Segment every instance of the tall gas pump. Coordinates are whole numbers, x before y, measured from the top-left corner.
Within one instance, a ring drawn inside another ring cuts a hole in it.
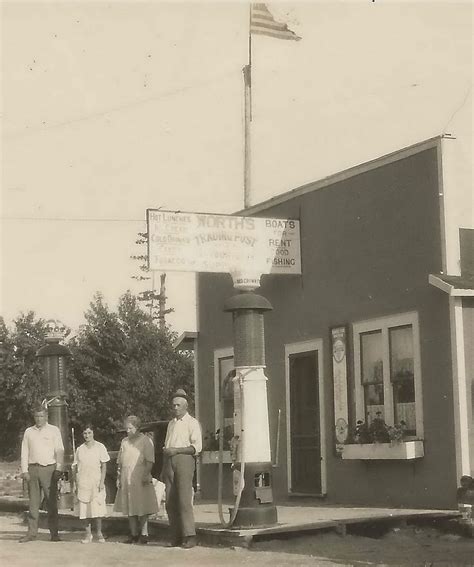
[[[73,460],[72,448],[70,439],[67,400],[67,361],[71,354],[68,348],[58,343],[65,337],[65,327],[58,321],[50,319],[47,323],[48,332],[45,338],[47,343],[37,351],[36,356],[42,359],[44,371],[42,377],[42,394],[44,398],[44,403],[48,410],[48,421],[60,429],[65,451],[63,475],[59,482],[58,509],[73,509],[73,498],[71,468]]]
[[[235,373],[234,380],[234,434],[239,440],[234,471],[237,475],[236,485],[240,498],[231,514],[233,527],[246,527],[274,525],[277,521],[277,510],[273,500],[271,455],[269,431],[267,394],[267,378],[265,374],[264,313],[272,309],[270,302],[253,291],[260,285],[260,276],[246,278],[233,274],[234,287],[241,292],[226,301],[224,311],[231,312],[233,319],[234,357]]]

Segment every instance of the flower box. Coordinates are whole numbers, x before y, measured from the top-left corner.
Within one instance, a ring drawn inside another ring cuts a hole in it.
[[[424,456],[423,440],[415,440],[413,441],[390,443],[352,444],[344,445],[342,453],[342,459],[348,459],[383,460],[390,459],[407,460],[419,458]]]
[[[201,456],[201,464],[219,464],[219,451],[202,451]],[[223,463],[232,463],[231,455],[231,451],[223,451],[223,457],[222,459]]]

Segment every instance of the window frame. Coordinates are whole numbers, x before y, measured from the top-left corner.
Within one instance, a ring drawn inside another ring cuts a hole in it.
[[[415,397],[416,436],[407,436],[407,440],[424,439],[423,416],[422,381],[421,372],[419,321],[418,312],[408,312],[401,314],[388,316],[352,323],[353,339],[354,367],[354,376],[355,382],[354,386],[355,398],[356,420],[366,421],[364,402],[364,390],[362,382],[361,353],[361,334],[368,332],[381,331],[382,335],[383,387],[384,395],[384,407],[385,423],[389,426],[394,426],[394,414],[393,391],[390,373],[390,344],[389,329],[411,325],[413,332],[413,362]]]

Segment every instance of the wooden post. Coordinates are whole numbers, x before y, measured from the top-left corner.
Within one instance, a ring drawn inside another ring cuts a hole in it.
[[[159,328],[163,330],[165,327],[166,299],[166,288],[165,283],[166,277],[166,273],[162,273],[160,276],[160,283],[159,306]]]

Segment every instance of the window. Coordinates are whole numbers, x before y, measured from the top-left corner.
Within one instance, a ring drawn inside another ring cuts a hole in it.
[[[225,379],[234,368],[233,348],[227,349],[219,349],[214,352],[214,374],[215,396],[215,432],[220,426],[220,412],[222,406],[224,413],[224,428],[231,427],[233,431],[234,419],[234,397],[233,382]]]
[[[387,425],[403,425],[406,438],[423,438],[423,433],[418,318],[416,312],[407,314],[357,323],[353,325],[354,341],[356,419],[365,421],[369,426],[375,418],[382,418]]]
[[[233,381],[227,377],[232,373],[234,366],[234,361],[233,357],[219,358],[219,401],[224,412],[224,427],[233,426],[234,397],[233,392]],[[218,428],[220,424],[216,424]]]

